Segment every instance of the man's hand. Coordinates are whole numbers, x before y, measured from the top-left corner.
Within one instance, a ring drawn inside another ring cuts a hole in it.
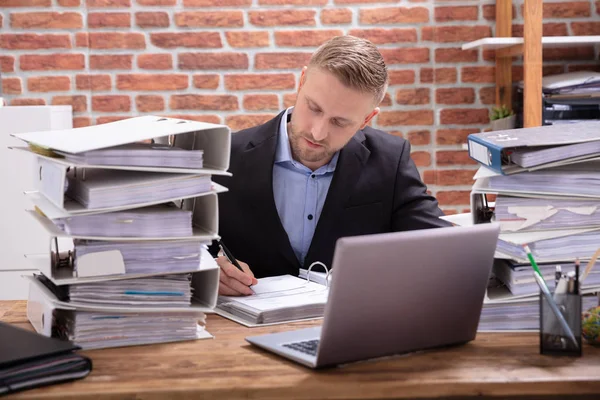
[[[258,282],[247,264],[241,261],[237,260],[244,272],[241,271],[228,261],[227,257],[221,256],[216,259],[220,269],[219,295],[237,296],[246,295],[250,295],[254,293],[249,286],[258,284]]]

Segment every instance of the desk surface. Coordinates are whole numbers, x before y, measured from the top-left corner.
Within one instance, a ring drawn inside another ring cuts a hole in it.
[[[538,335],[531,333],[493,334],[479,334],[475,341],[465,345],[347,365],[342,367],[319,371],[313,371],[250,346],[244,340],[245,336],[314,325],[314,322],[262,328],[247,328],[211,314],[206,325],[216,339],[179,343],[87,351],[83,352],[93,360],[93,372],[83,380],[22,392],[9,398],[60,399],[105,399],[126,398],[130,399],[185,398],[268,398],[305,399],[328,398],[430,398],[452,396],[463,398],[476,396],[534,398],[557,396],[562,399],[576,394],[582,398],[600,398],[600,349],[585,345],[583,358],[558,358],[538,355]],[[25,302],[0,301],[0,320],[31,329],[25,315]]]

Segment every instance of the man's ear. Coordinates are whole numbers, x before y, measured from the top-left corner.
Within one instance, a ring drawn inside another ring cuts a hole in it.
[[[380,108],[378,107],[376,107],[365,119],[360,129],[364,129],[367,124],[380,112]]]
[[[306,80],[307,66],[304,66],[302,69],[299,83],[297,92],[299,93],[301,89]]]

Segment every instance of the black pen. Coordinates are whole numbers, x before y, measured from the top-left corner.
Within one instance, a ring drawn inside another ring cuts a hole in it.
[[[233,255],[224,244],[221,240],[218,240],[218,243],[226,257],[229,261],[231,263],[241,271],[245,273],[245,272],[237,261]]]

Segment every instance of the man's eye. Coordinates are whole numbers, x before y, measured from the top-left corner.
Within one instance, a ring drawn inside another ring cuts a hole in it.
[[[343,127],[343,123],[342,125],[338,120],[334,120],[332,121],[335,126],[339,127]]]

